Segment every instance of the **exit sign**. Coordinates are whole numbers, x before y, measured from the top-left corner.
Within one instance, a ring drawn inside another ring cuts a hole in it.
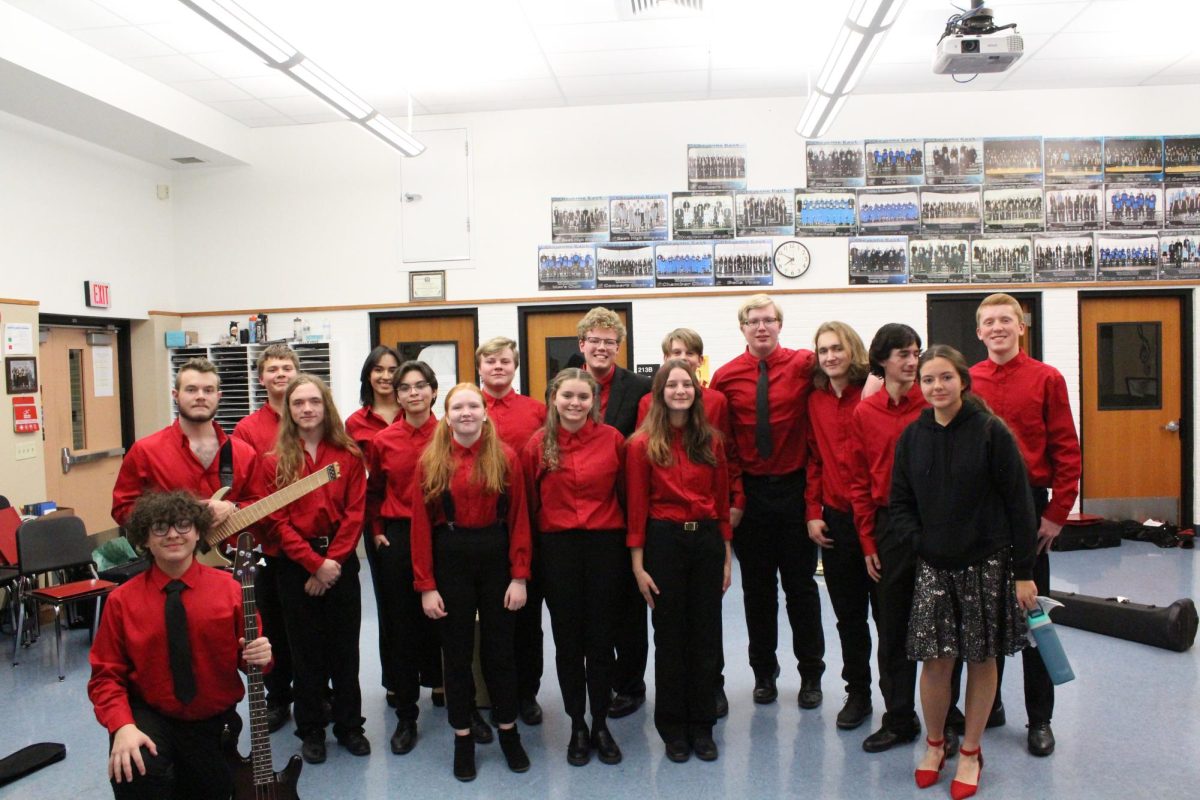
[[[85,302],[88,307],[97,308],[109,308],[110,304],[110,284],[90,281],[85,281]]]

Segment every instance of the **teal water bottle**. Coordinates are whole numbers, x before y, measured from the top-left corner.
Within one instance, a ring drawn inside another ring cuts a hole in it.
[[[1041,607],[1027,612],[1027,619],[1030,631],[1036,642],[1036,648],[1042,659],[1053,684],[1060,685],[1073,680],[1075,676],[1050,617]]]

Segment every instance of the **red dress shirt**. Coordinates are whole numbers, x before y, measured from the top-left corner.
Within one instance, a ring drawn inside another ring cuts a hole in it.
[[[514,390],[510,390],[503,398],[497,398],[483,391],[488,414],[500,435],[501,440],[519,454],[532,435],[544,425],[547,412],[546,406],[537,400],[520,394]]]
[[[732,538],[729,513],[728,469],[723,445],[719,438],[714,440],[715,466],[694,463],[688,458],[682,442],[682,433],[677,431],[672,439],[672,463],[664,468],[654,464],[647,458],[647,437],[645,433],[637,433],[629,440],[626,458],[626,493],[628,514],[627,545],[632,548],[644,546],[647,523],[652,519],[681,523],[693,521],[716,520],[722,536],[727,541]]]
[[[614,428],[588,419],[578,432],[572,433],[560,428],[558,432],[559,465],[554,471],[546,471],[541,462],[545,430],[538,430],[527,443],[521,455],[529,496],[529,509],[540,533],[580,530],[617,530],[625,528],[625,516],[617,493],[624,491],[625,438]]]
[[[1064,524],[1077,498],[1081,473],[1081,452],[1069,402],[1065,380],[1058,370],[1020,352],[1003,366],[987,359],[971,367],[972,390],[989,404],[994,412],[1006,422],[1015,435],[1029,474],[1030,484],[1035,487],[1052,489],[1052,497],[1042,516],[1057,524]]]
[[[813,390],[808,399],[808,412],[810,427],[808,468],[806,474],[806,520],[821,520],[823,506],[845,513],[851,511],[850,488],[850,477],[854,470],[854,455],[853,416],[861,398],[862,384],[847,384],[839,398],[831,388]]]
[[[267,537],[275,543],[286,557],[303,567],[311,574],[318,570],[326,558],[342,563],[349,557],[355,557],[354,552],[363,529],[366,485],[365,469],[361,458],[342,448],[321,441],[315,460],[305,451],[301,479],[335,462],[340,463],[341,473],[339,478],[298,499],[269,516],[270,527]],[[277,464],[274,455],[264,458],[260,481],[274,488]],[[331,541],[326,554],[322,556],[313,549],[308,540],[321,537],[330,537]]]
[[[154,491],[188,490],[201,499],[210,497],[221,488],[219,452],[206,469],[191,449],[189,441],[177,419],[172,425],[135,442],[124,456],[113,491],[112,517],[118,524],[124,526],[137,499],[144,493]],[[257,499],[255,475],[258,465],[255,450],[241,439],[234,439],[232,445],[234,476],[232,488],[223,499],[243,505]],[[211,422],[216,432],[218,444],[222,446],[228,437],[215,421]]]
[[[346,432],[355,442],[363,452],[365,458],[369,453],[375,436],[389,427],[389,423],[383,418],[377,414],[368,406],[362,406],[348,417],[345,421]],[[403,417],[403,410],[397,413],[396,421]]]
[[[251,445],[259,455],[265,455],[273,450],[278,433],[281,416],[268,404],[263,405],[256,411],[240,420],[237,424],[232,435],[236,439],[240,439]]]
[[[785,475],[803,468],[807,465],[807,398],[812,388],[811,376],[816,357],[810,350],[792,350],[779,346],[765,358],[768,365],[768,394],[773,445],[773,455],[768,459],[762,459],[755,446],[756,406],[759,360],[748,350],[716,371],[711,382],[711,388],[723,393],[728,401],[737,451],[743,472],[749,475]]]
[[[927,405],[918,382],[914,382],[908,393],[897,403],[893,401],[886,388],[862,400],[855,410],[853,417],[853,464],[850,474],[850,497],[857,529],[865,556],[874,555],[877,551],[874,534],[874,520],[877,509],[887,507],[889,502],[895,445],[904,429],[917,418]]]
[[[228,573],[194,562],[180,579],[188,586],[180,595],[187,615],[188,635],[197,690],[194,700],[184,706],[176,697],[169,660],[165,616],[165,587],[172,579],[155,565],[114,590],[108,597],[89,659],[93,670],[87,688],[97,719],[111,733],[134,721],[129,700],[133,694],[167,717],[184,720],[208,719],[236,705],[245,694],[238,670],[245,667],[238,641],[244,632],[241,585]]]
[[[488,492],[470,480],[480,446],[478,441],[468,449],[452,441],[451,448],[456,464],[450,483],[457,526],[465,528],[485,528],[496,524],[498,496]],[[510,571],[512,579],[528,579],[530,574],[531,540],[524,475],[518,458],[508,445],[502,445],[509,466],[506,492],[508,507],[506,521],[508,530]],[[441,499],[429,504],[424,503],[422,485],[424,477],[418,464],[413,486],[411,541],[415,591],[436,590],[433,566],[433,529],[447,521]]]
[[[375,535],[384,534],[383,519],[411,519],[412,488],[419,458],[437,427],[438,421],[431,413],[422,427],[413,427],[402,414],[395,423],[376,436],[367,460],[368,473],[366,502],[368,520]]]

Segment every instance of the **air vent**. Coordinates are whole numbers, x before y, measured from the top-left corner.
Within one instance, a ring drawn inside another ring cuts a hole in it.
[[[615,0],[619,18],[626,20],[648,19],[657,18],[680,17],[703,12],[704,0]]]
[[[177,157],[170,159],[177,163],[186,165],[207,163],[205,160],[197,157],[189,156]]]

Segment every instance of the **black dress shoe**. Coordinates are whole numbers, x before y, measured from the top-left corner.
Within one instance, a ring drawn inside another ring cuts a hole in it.
[[[535,698],[528,698],[520,702],[519,707],[519,715],[522,722],[527,725],[533,726],[540,725],[543,720],[543,710]]]
[[[470,730],[475,742],[479,744],[489,744],[494,741],[492,729],[484,719],[477,709],[472,711],[471,718]]]
[[[305,762],[311,764],[318,764],[323,763],[326,759],[326,748],[324,730],[316,733],[312,733],[304,737],[301,752],[302,757]]]
[[[959,710],[957,706],[951,706],[948,711],[945,726],[946,730],[956,734],[960,737],[965,734],[965,718],[962,711]]]
[[[676,763],[682,763],[689,760],[691,753],[691,748],[689,744],[686,740],[680,739],[671,741],[666,743],[666,755],[669,760]]]
[[[475,740],[471,734],[455,735],[453,767],[454,777],[460,781],[467,782],[476,779],[475,752]]]
[[[920,732],[919,728],[910,730],[897,731],[884,726],[866,738],[862,745],[864,751],[872,753],[883,752],[897,745],[910,743],[916,739]]]
[[[1050,723],[1041,723],[1039,724],[1029,724],[1028,729],[1027,744],[1029,752],[1033,755],[1043,757],[1051,755],[1054,751],[1056,742]]]
[[[405,755],[414,749],[417,739],[417,726],[415,720],[405,719],[398,721],[395,731],[390,740],[390,748],[395,755]]]
[[[507,729],[503,728],[499,729],[499,743],[508,767],[512,772],[521,773],[528,771],[530,767],[530,760],[522,745],[517,727],[515,726]]]
[[[717,691],[716,698],[716,716],[719,720],[725,718],[729,712],[729,702],[724,688],[720,687]]]
[[[338,744],[343,747],[352,755],[361,757],[371,754],[371,747],[369,742],[362,731],[353,731],[337,738]]]
[[[772,673],[768,673],[762,674],[756,677],[755,685],[753,691],[753,701],[758,704],[769,704],[776,701],[778,694],[777,685],[776,681],[780,673],[778,665]]]
[[[848,695],[847,699],[836,718],[836,725],[839,729],[848,730],[856,729],[869,718],[873,710],[870,695],[856,692]]]
[[[444,690],[440,691],[436,690],[431,692],[431,701],[433,706],[441,708],[446,706],[446,699]]]
[[[599,727],[591,733],[591,745],[597,752],[599,760],[604,764],[613,765],[620,763],[622,759],[622,753],[607,727]]]
[[[289,704],[284,704],[268,708],[267,715],[267,729],[270,734],[281,729],[287,722],[291,715]]]
[[[573,728],[567,751],[567,761],[573,766],[584,766],[590,761],[591,741],[588,730],[586,726],[577,726]]]
[[[719,753],[717,745],[711,736],[695,736],[691,742],[692,750],[699,759],[705,761],[713,761],[717,760]]]
[[[1006,715],[1003,703],[999,703],[992,708],[986,723],[986,728],[992,728],[1001,727],[1006,725]]]
[[[388,707],[392,708],[396,708],[396,693],[390,690],[386,692],[386,700]]]
[[[803,709],[814,709],[820,706],[823,700],[823,693],[821,688],[819,679],[802,678],[801,687],[797,696],[798,705]]]
[[[616,694],[613,699],[608,712],[608,718],[621,718],[629,715],[633,713],[645,703],[645,694],[638,695]]]

